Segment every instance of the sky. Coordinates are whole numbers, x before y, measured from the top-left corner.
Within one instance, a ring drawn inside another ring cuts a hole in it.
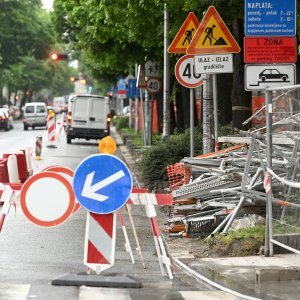
[[[43,7],[49,10],[51,10],[53,5],[53,0],[42,0]]]

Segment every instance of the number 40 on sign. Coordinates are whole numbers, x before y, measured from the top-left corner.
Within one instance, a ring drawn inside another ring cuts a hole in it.
[[[197,74],[195,71],[195,67],[194,56],[192,55],[183,55],[177,62],[175,68],[175,74],[176,78],[180,84],[186,87],[190,88],[194,88],[199,86],[203,84],[203,79],[201,78],[201,74]]]

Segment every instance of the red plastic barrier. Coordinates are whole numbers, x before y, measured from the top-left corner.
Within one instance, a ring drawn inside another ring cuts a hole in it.
[[[26,161],[26,157],[24,152],[22,151],[20,151],[16,153],[17,159],[18,168],[19,178],[22,183],[24,183],[27,179],[29,175],[28,173]]]
[[[8,171],[7,166],[7,159],[0,159],[0,182],[4,183],[8,183],[9,181]]]

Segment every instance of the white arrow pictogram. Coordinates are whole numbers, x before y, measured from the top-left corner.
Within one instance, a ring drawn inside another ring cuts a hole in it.
[[[112,183],[125,176],[125,174],[122,170],[113,174],[93,185],[92,184],[95,173],[95,171],[88,174],[85,181],[81,196],[93,199],[94,200],[102,202],[108,199],[109,197],[95,192],[106,186]]]

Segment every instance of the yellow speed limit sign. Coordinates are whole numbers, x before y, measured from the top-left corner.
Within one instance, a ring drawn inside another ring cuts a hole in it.
[[[160,79],[161,78],[155,77],[148,77],[146,83],[146,88],[149,94],[152,94],[159,93],[162,87],[162,83]]]

